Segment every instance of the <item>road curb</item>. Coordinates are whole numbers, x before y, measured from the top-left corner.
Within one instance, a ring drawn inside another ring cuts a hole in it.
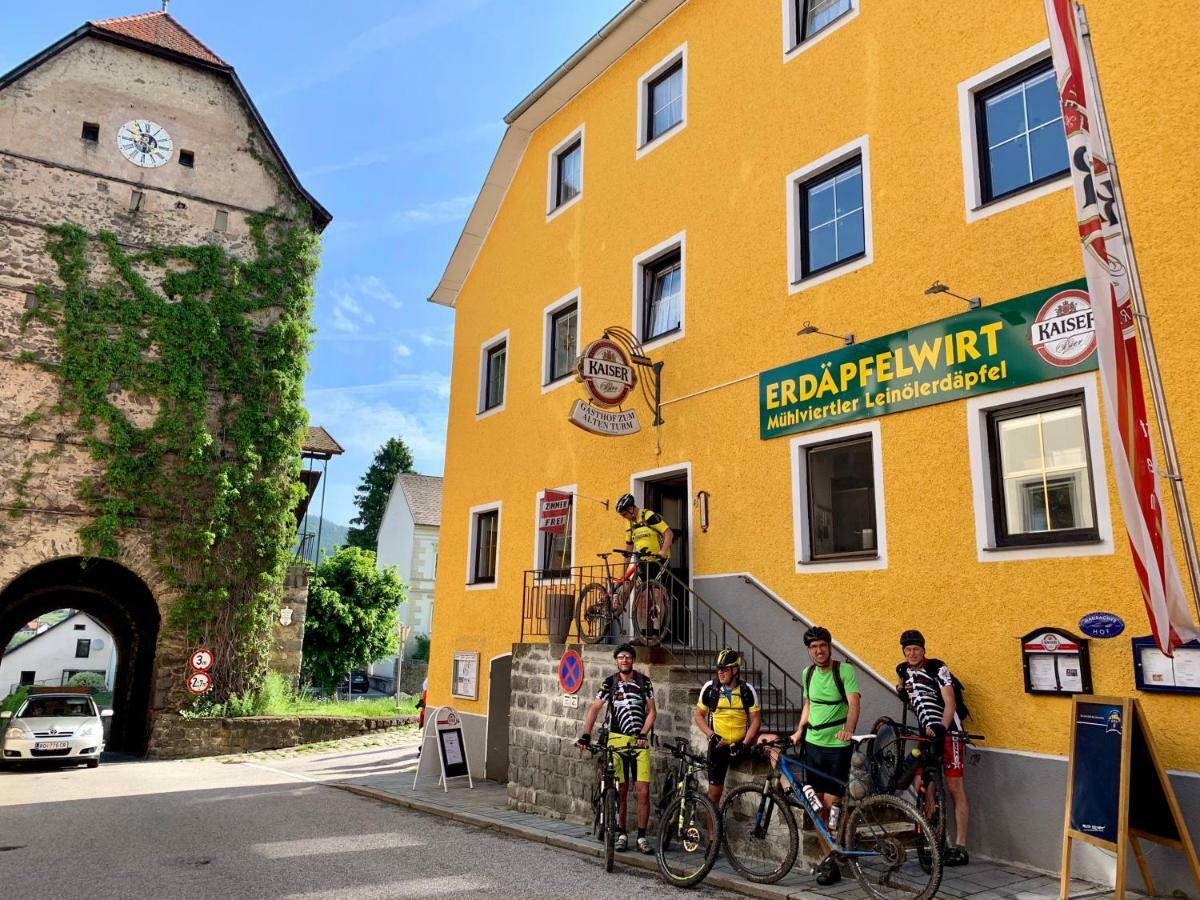
[[[495,820],[485,816],[447,808],[415,798],[408,798],[384,791],[350,784],[335,784],[326,782],[328,786],[359,796],[480,828],[569,851],[582,856],[601,858],[604,851],[585,839],[547,833],[527,826]],[[722,873],[714,871],[702,882],[702,886],[724,890],[744,896],[774,900],[830,900],[825,896],[813,893],[750,883]],[[658,866],[655,857],[632,853],[616,856],[616,861],[620,866],[658,874]]]

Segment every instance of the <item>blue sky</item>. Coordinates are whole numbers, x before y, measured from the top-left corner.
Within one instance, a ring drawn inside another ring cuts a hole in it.
[[[625,0],[215,0],[171,0],[171,15],[235,68],[302,182],[335,216],[325,235],[315,314],[316,334],[306,395],[313,422],[325,425],[348,452],[330,464],[326,518],[346,524],[354,514],[353,491],[378,446],[391,436],[401,436],[413,450],[419,472],[442,473],[454,312],[427,303],[503,134],[502,116],[624,6]],[[85,22],[158,10],[155,0],[69,0],[57,3],[6,3],[0,36],[0,72],[7,71]]]

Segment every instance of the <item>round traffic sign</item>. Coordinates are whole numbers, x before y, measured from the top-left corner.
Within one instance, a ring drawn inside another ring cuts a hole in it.
[[[575,694],[582,686],[584,679],[584,672],[583,661],[578,651],[569,648],[560,659],[558,674],[560,685],[567,694]]]
[[[212,681],[211,677],[207,672],[199,671],[195,671],[190,674],[188,678],[187,685],[188,690],[193,694],[200,695],[208,692],[212,687]]]
[[[190,659],[191,668],[195,671],[200,672],[206,672],[211,668],[214,662],[214,657],[212,651],[204,648],[199,648],[192,653]]]

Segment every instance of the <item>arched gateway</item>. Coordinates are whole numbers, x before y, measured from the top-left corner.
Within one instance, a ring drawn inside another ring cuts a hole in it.
[[[37,565],[23,572],[0,590],[0,660],[9,641],[22,625],[49,611],[66,608],[83,611],[100,621],[111,634],[116,647],[118,664],[113,693],[114,714],[108,749],[142,754],[148,741],[161,615],[153,594],[145,582],[122,564],[108,560],[87,560],[74,555]]]

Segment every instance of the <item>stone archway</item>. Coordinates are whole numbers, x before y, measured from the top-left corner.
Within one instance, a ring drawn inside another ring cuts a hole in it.
[[[111,634],[117,650],[118,665],[113,695],[114,720],[108,743],[109,749],[139,754],[144,753],[149,736],[157,646],[162,619],[154,595],[142,579],[121,564],[108,560],[89,560],[76,556],[56,559],[30,568],[14,579],[0,593],[0,654],[21,625],[47,612],[62,608],[78,609],[98,619]]]

